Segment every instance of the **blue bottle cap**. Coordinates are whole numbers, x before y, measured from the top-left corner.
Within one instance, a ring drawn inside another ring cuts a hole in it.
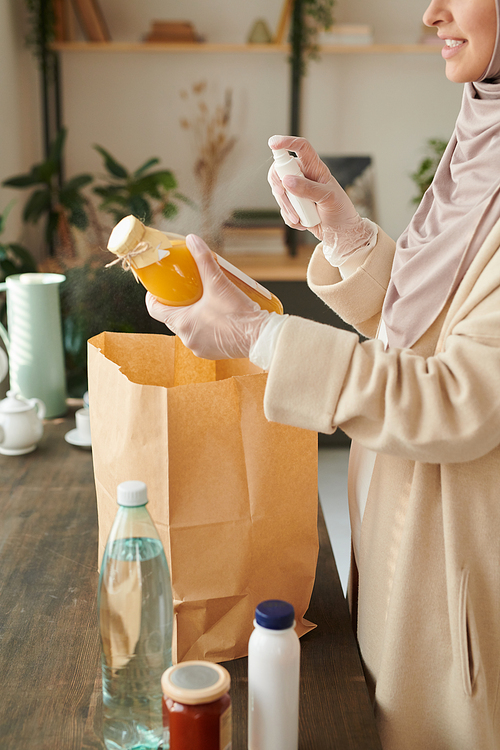
[[[295,618],[293,605],[287,602],[280,600],[266,600],[258,605],[255,612],[255,619],[258,625],[273,630],[280,630],[287,629],[293,626]]]

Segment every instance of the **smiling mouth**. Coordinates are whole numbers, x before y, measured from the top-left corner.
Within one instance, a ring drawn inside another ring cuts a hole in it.
[[[461,49],[466,46],[468,40],[460,39],[447,38],[442,40],[444,43],[442,50],[442,56],[446,61],[453,58],[460,53]]]

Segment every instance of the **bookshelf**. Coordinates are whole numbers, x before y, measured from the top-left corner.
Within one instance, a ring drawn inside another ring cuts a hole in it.
[[[300,246],[296,256],[283,254],[265,254],[223,253],[226,259],[245,273],[257,281],[264,282],[285,282],[294,281],[305,282],[308,264],[314,245]]]
[[[76,52],[93,53],[97,52],[112,53],[193,53],[201,54],[218,53],[275,54],[289,54],[291,47],[287,44],[254,44],[204,43],[104,42],[70,41],[72,42],[55,42],[50,47],[56,52]],[[414,54],[418,55],[440,54],[441,46],[429,44],[366,44],[364,45],[327,45],[320,48],[321,54],[332,55]]]
[[[116,121],[116,148],[126,153],[125,129],[131,132],[132,151],[140,140],[136,134],[141,132],[135,113],[127,113],[120,87],[123,80],[131,80],[131,91],[143,109],[153,100],[152,141],[157,152],[164,147],[158,122],[171,129],[175,143],[172,167],[184,182],[191,175],[179,156],[188,151],[178,133],[177,112],[185,106],[178,99],[180,89],[190,85],[190,81],[207,77],[212,82],[218,74],[237,95],[235,113],[242,121],[242,133],[251,132],[258,143],[265,143],[270,132],[293,132],[282,120],[290,112],[291,98],[289,63],[291,49],[284,36],[266,44],[244,43],[246,24],[229,22],[224,36],[208,24],[205,4],[198,0],[186,6],[173,1],[164,16],[177,18],[173,9],[178,6],[210,41],[180,42],[145,40],[147,21],[142,23],[136,4],[122,0],[130,15],[116,16],[112,0],[96,0],[109,18],[112,41],[93,41],[78,28],[76,16],[72,33],[51,44],[64,72],[62,83],[65,114],[75,140],[87,137],[81,125],[92,107],[111,103],[109,123]],[[361,23],[374,32],[365,38],[350,32],[351,39],[322,39],[319,49],[320,59],[311,64],[302,94],[304,117],[300,131],[314,142],[321,153],[370,153],[376,170],[377,218],[395,235],[405,223],[407,188],[399,189],[418,157],[413,154],[427,135],[446,134],[449,123],[425,114],[439,111],[436,102],[444,87],[434,87],[435,72],[441,70],[441,46],[425,39],[415,18],[405,25],[406,17],[402,12],[378,25],[375,10],[370,6],[351,10],[349,0],[339,0],[340,27],[362,30]],[[249,180],[244,198],[230,196],[231,208],[268,206],[267,194],[260,204],[255,173],[266,156],[251,143],[247,153],[257,154],[255,159],[244,153],[241,160]],[[403,92],[402,127],[398,131],[388,114],[399,92]],[[93,140],[114,143],[115,132],[108,125],[91,128]],[[412,107],[405,92],[417,90],[416,117],[410,118]],[[67,156],[70,170],[81,161],[72,144]],[[396,164],[401,173],[398,181],[389,181],[386,175]],[[74,93],[80,86],[89,108],[83,109]],[[386,0],[375,0],[383,17]],[[387,87],[378,88],[376,79],[387,81]],[[365,102],[375,116],[366,118]],[[77,0],[60,0],[72,8]],[[292,271],[305,279],[305,269]],[[433,82],[424,91],[421,81]],[[161,93],[161,100],[154,101],[156,91]],[[168,98],[173,105],[169,109],[164,103]],[[95,88],[87,82],[97,78]],[[241,70],[241,88],[236,73]],[[273,15],[270,27],[274,28],[276,19]],[[325,104],[317,104],[324,94]],[[346,14],[354,21],[344,22]],[[279,7],[286,0],[275,0]],[[328,124],[321,125],[323,115]]]

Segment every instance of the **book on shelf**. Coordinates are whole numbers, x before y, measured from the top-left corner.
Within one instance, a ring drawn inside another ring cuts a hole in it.
[[[318,34],[318,44],[323,45],[368,45],[373,43],[373,31],[369,25],[344,24],[346,25],[337,24],[332,26],[330,29],[322,31]]]
[[[89,41],[96,42],[106,42],[111,40],[111,38],[106,22],[99,4],[98,0],[73,0],[73,6],[80,24],[85,35]]]
[[[284,0],[279,19],[277,30],[273,41],[276,44],[284,44],[287,40],[287,33],[289,28],[293,6],[293,0]]]
[[[279,212],[272,210],[237,210],[223,226],[224,253],[231,254],[261,255],[266,254],[286,254],[287,250],[286,245],[285,226]]]
[[[328,29],[323,30],[318,33],[318,45],[357,45],[366,44],[368,45],[373,43],[373,31],[369,25],[357,24],[334,24]],[[282,44],[286,43],[293,9],[293,0],[283,0],[283,3],[276,33],[274,39],[275,44]]]
[[[187,21],[168,21],[156,20],[151,23],[150,31],[144,38],[144,42],[190,43],[194,43],[202,41],[200,36],[196,32],[191,22]]]
[[[71,0],[52,0],[53,11],[54,15],[54,38],[56,42],[61,42],[74,41],[76,38],[76,31],[77,21],[74,8],[72,4]]]
[[[67,41],[69,38],[68,27],[68,8],[65,0],[52,0],[54,19],[54,35],[55,41]]]

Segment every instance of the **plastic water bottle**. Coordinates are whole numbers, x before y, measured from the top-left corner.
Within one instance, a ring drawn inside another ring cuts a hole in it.
[[[255,613],[254,630],[249,640],[248,663],[248,750],[298,750],[300,658],[300,643],[294,628],[295,622],[293,605],[280,600],[267,600],[258,605]]]
[[[146,485],[138,480],[119,484],[117,495],[119,508],[108,539],[102,562],[99,581],[98,606],[100,628],[103,693],[103,729],[105,746],[110,750],[167,750],[163,735],[161,675],[171,664],[173,610],[170,577],[163,547],[157,531],[145,506],[148,501]]]

